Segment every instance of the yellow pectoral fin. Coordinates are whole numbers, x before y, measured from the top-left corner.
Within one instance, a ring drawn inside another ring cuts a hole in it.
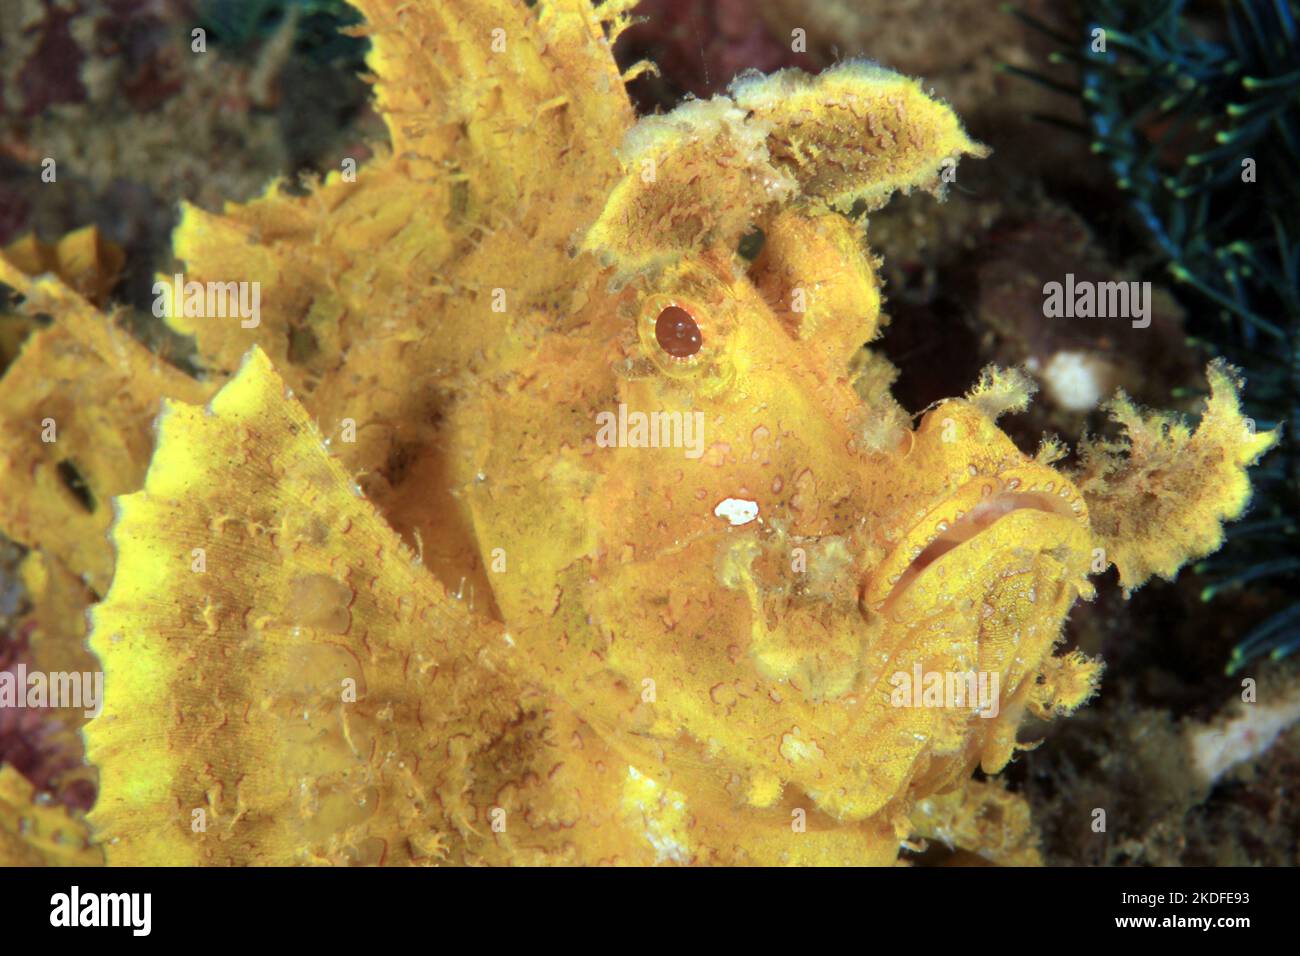
[[[105,664],[105,708],[86,728],[88,758],[101,770],[100,797],[90,819],[112,862],[126,864],[409,862],[429,855],[429,841],[460,824],[451,819],[468,781],[452,754],[474,755],[516,713],[515,699],[480,661],[492,640],[423,568],[328,453],[306,411],[290,397],[264,354],[255,350],[207,408],[169,403],[160,419],[158,446],[142,491],[119,499],[113,537],[118,559],[112,587],[93,613],[91,645]]]

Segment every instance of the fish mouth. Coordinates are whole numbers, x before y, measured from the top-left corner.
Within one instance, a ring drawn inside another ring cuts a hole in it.
[[[972,479],[932,509],[908,531],[880,565],[870,571],[864,582],[862,597],[864,607],[876,612],[886,610],[930,567],[950,552],[972,541],[1001,521],[1018,512],[1033,510],[1065,524],[1059,525],[1064,537],[1077,527],[1087,533],[1089,522],[1087,507],[1078,489],[1066,478],[1046,467],[1030,465]],[[1045,542],[1026,542],[1027,546],[1041,548]]]

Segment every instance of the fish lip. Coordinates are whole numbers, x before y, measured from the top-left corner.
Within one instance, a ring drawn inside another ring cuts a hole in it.
[[[1087,504],[1078,488],[1066,477],[1046,466],[1030,463],[991,474],[975,475],[936,504],[908,530],[884,559],[864,576],[861,601],[863,607],[877,613],[893,602],[932,564],[949,551],[968,544],[1015,511],[1031,508],[1078,522],[1086,530],[1090,528]],[[997,509],[981,515],[979,509],[990,505]]]

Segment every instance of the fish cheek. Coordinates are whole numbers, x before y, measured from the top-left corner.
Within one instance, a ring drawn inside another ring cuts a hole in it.
[[[750,613],[750,655],[757,673],[764,679],[791,686],[812,704],[841,698],[857,689],[865,648],[870,644],[873,628],[860,612],[856,582],[857,572],[850,544],[839,535],[805,540],[799,546],[806,553],[797,572],[791,571],[790,546],[783,536],[740,539],[726,549],[719,562],[718,577],[722,584],[747,596]]]
[[[741,699],[753,700],[759,693],[746,657],[749,640],[750,612],[743,594],[717,587],[712,566],[717,544],[708,536],[696,539],[683,548],[658,552],[634,563],[619,564],[605,569],[603,587],[589,591],[588,606],[592,623],[601,633],[603,664],[622,680],[627,695],[609,702],[625,723],[628,712],[637,710],[637,732],[674,737],[683,726],[700,740],[723,739],[745,729],[735,708]]]
[[[864,649],[871,638],[858,616],[855,603],[840,605],[817,602],[791,604],[784,595],[770,595],[754,611],[752,655],[759,673],[770,680],[787,683],[798,689],[808,701],[816,703],[842,698],[856,690]]]

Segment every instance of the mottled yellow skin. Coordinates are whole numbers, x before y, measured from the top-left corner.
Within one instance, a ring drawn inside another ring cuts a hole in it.
[[[915,81],[855,63],[814,78],[792,73],[741,79],[728,95],[636,122],[607,46],[631,3],[546,2],[357,0],[375,45],[370,59],[393,147],[350,179],[335,173],[300,198],[278,190],[218,215],[187,207],[174,241],[188,279],[262,282],[261,324],[171,316],[222,388],[204,409],[163,376],[148,379],[167,398],[144,488],[118,499],[113,583],[93,612],[92,646],[106,667],[108,704],[85,734],[102,789],[90,822],[111,863],[894,863],[905,841],[936,838],[1004,863],[1037,861],[1026,807],[998,785],[970,781],[975,766],[995,774],[1012,756],[1022,715],[1069,713],[1093,692],[1100,664],[1051,651],[1096,559],[1089,498],[1053,466],[1055,444],[1029,459],[994,424],[1029,399],[1023,379],[991,371],[970,393],[910,418],[887,395],[888,370],[863,349],[881,324],[881,291],[854,204],[873,210],[897,190],[940,189],[958,156],[985,153]],[[893,706],[891,676],[920,669],[997,673],[1001,690],[996,718],[961,708]],[[619,408],[703,415],[702,452],[598,444],[597,416]],[[704,345],[687,360],[669,356],[656,341],[655,318],[672,304],[696,317]],[[758,226],[766,241],[753,263],[736,254],[741,236]],[[718,507],[731,498],[757,506],[754,519],[734,525]],[[1235,475],[1267,445],[1232,448]],[[1211,507],[1215,522],[1244,508],[1243,498]],[[7,280],[38,302],[42,289],[11,273]],[[1236,442],[1226,425],[1205,443]]]
[[[25,235],[5,248],[2,253],[14,265],[26,274],[35,275],[47,272],[55,273],[69,286],[94,304],[102,306],[115,283],[125,261],[125,254],[121,248],[103,238],[95,226],[87,226],[67,234],[54,244],[43,243],[33,234]]]
[[[12,766],[0,766],[0,862],[7,866],[91,866],[103,864],[103,854],[101,849],[92,845],[84,821],[71,818],[63,806],[39,800],[32,785]]]

